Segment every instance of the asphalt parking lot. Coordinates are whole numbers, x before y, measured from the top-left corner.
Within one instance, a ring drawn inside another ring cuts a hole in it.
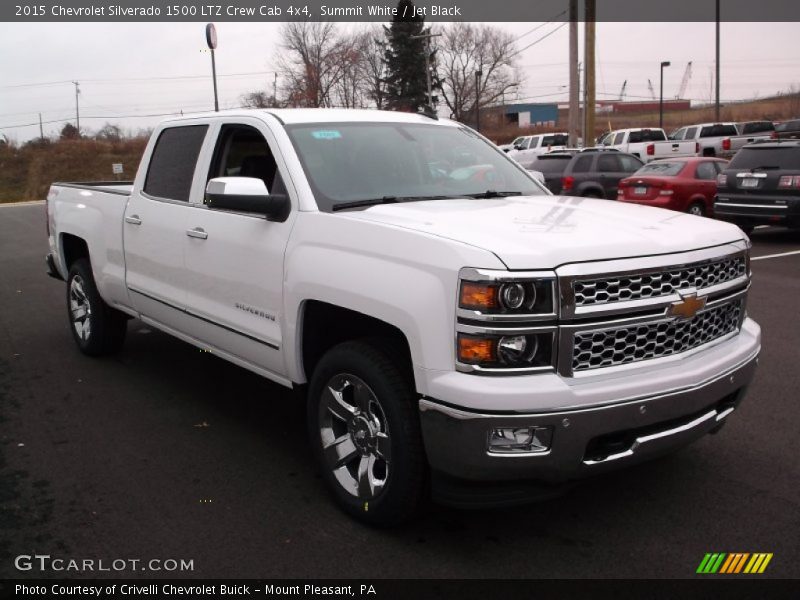
[[[766,228],[753,233],[754,281],[748,311],[763,327],[763,349],[758,375],[744,404],[723,430],[670,457],[582,484],[561,498],[511,510],[463,512],[433,507],[416,523],[397,531],[370,530],[347,518],[329,501],[306,446],[303,416],[291,392],[134,321],[124,351],[114,358],[97,360],[80,355],[71,338],[64,309],[64,284],[45,276],[43,260],[46,245],[43,204],[0,208],[0,531],[0,577],[42,576],[14,570],[14,556],[35,553],[72,558],[192,559],[195,569],[185,577],[462,578],[691,577],[706,552],[774,552],[766,577],[800,577],[800,473],[798,424],[800,415],[800,255],[799,233]]]

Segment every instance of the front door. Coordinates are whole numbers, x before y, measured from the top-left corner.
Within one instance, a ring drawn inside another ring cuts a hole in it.
[[[191,208],[186,226],[187,234],[184,238],[187,281],[186,311],[194,318],[192,336],[236,359],[278,375],[286,373],[281,350],[282,342],[281,331],[283,286],[283,260],[295,212],[284,222],[269,222],[262,216],[207,208],[199,197]],[[270,131],[262,121],[239,119],[221,123],[216,132],[216,143],[210,162],[207,179],[224,176],[258,177],[264,181],[270,193],[287,193],[282,174],[286,172],[281,157],[273,154],[272,149],[277,147]]]

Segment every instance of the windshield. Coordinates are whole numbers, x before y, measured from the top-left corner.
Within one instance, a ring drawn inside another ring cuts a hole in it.
[[[737,136],[737,131],[735,125],[714,124],[716,125],[713,125],[702,127],[700,134],[700,138],[710,137]]]
[[[546,193],[533,179],[503,153],[466,128],[428,124],[340,122],[290,125],[286,127],[310,183],[320,210],[331,211],[339,204],[377,199],[394,198],[401,201],[419,198],[463,197],[488,192],[514,192],[524,195],[542,195]]]
[[[674,176],[678,175],[687,163],[683,162],[651,162],[636,171],[635,175],[668,176]]]
[[[552,156],[545,157],[539,157],[535,160],[531,162],[527,169],[534,170],[547,174],[558,173],[563,173],[567,165],[571,160],[573,156],[556,156],[558,157]]]

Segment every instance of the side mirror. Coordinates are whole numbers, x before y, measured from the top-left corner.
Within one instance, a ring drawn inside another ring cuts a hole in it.
[[[262,179],[247,177],[220,177],[209,180],[206,188],[205,203],[209,208],[264,215],[270,221],[283,222],[288,218],[291,206],[288,196],[284,194],[269,194],[267,187]]]

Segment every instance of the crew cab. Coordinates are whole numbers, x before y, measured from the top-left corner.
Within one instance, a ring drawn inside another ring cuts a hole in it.
[[[697,144],[690,142],[669,141],[664,130],[659,128],[635,128],[611,131],[603,137],[602,142],[603,147],[617,150],[621,152],[632,154],[644,162],[664,158],[684,157],[697,155]]]
[[[558,133],[549,133],[525,137],[519,142],[515,142],[513,149],[508,151],[508,155],[513,158],[522,165],[526,167],[539,155],[566,148],[568,144],[568,133],[564,132]]]
[[[735,124],[739,135],[723,138],[717,156],[730,158],[734,156],[741,148],[750,143],[772,139],[775,129],[774,124],[770,121],[753,121]]]
[[[739,135],[736,123],[705,123],[703,124],[689,125],[678,130],[671,135],[670,139],[677,141],[691,141],[697,144],[697,155],[704,156],[732,156],[730,145],[730,139]],[[727,138],[728,142],[724,142]]]
[[[734,225],[640,206],[582,198],[554,196],[490,142],[462,124],[421,115],[370,110],[288,109],[219,112],[168,119],[154,129],[134,181],[127,184],[54,183],[47,198],[50,275],[65,280],[66,318],[78,349],[90,357],[120,351],[132,317],[298,392],[306,402],[309,442],[333,497],[346,512],[368,523],[388,526],[411,518],[429,497],[456,506],[507,503],[558,490],[578,480],[667,453],[721,427],[736,410],[755,371],[761,330],[745,313],[750,278],[748,238]]]

